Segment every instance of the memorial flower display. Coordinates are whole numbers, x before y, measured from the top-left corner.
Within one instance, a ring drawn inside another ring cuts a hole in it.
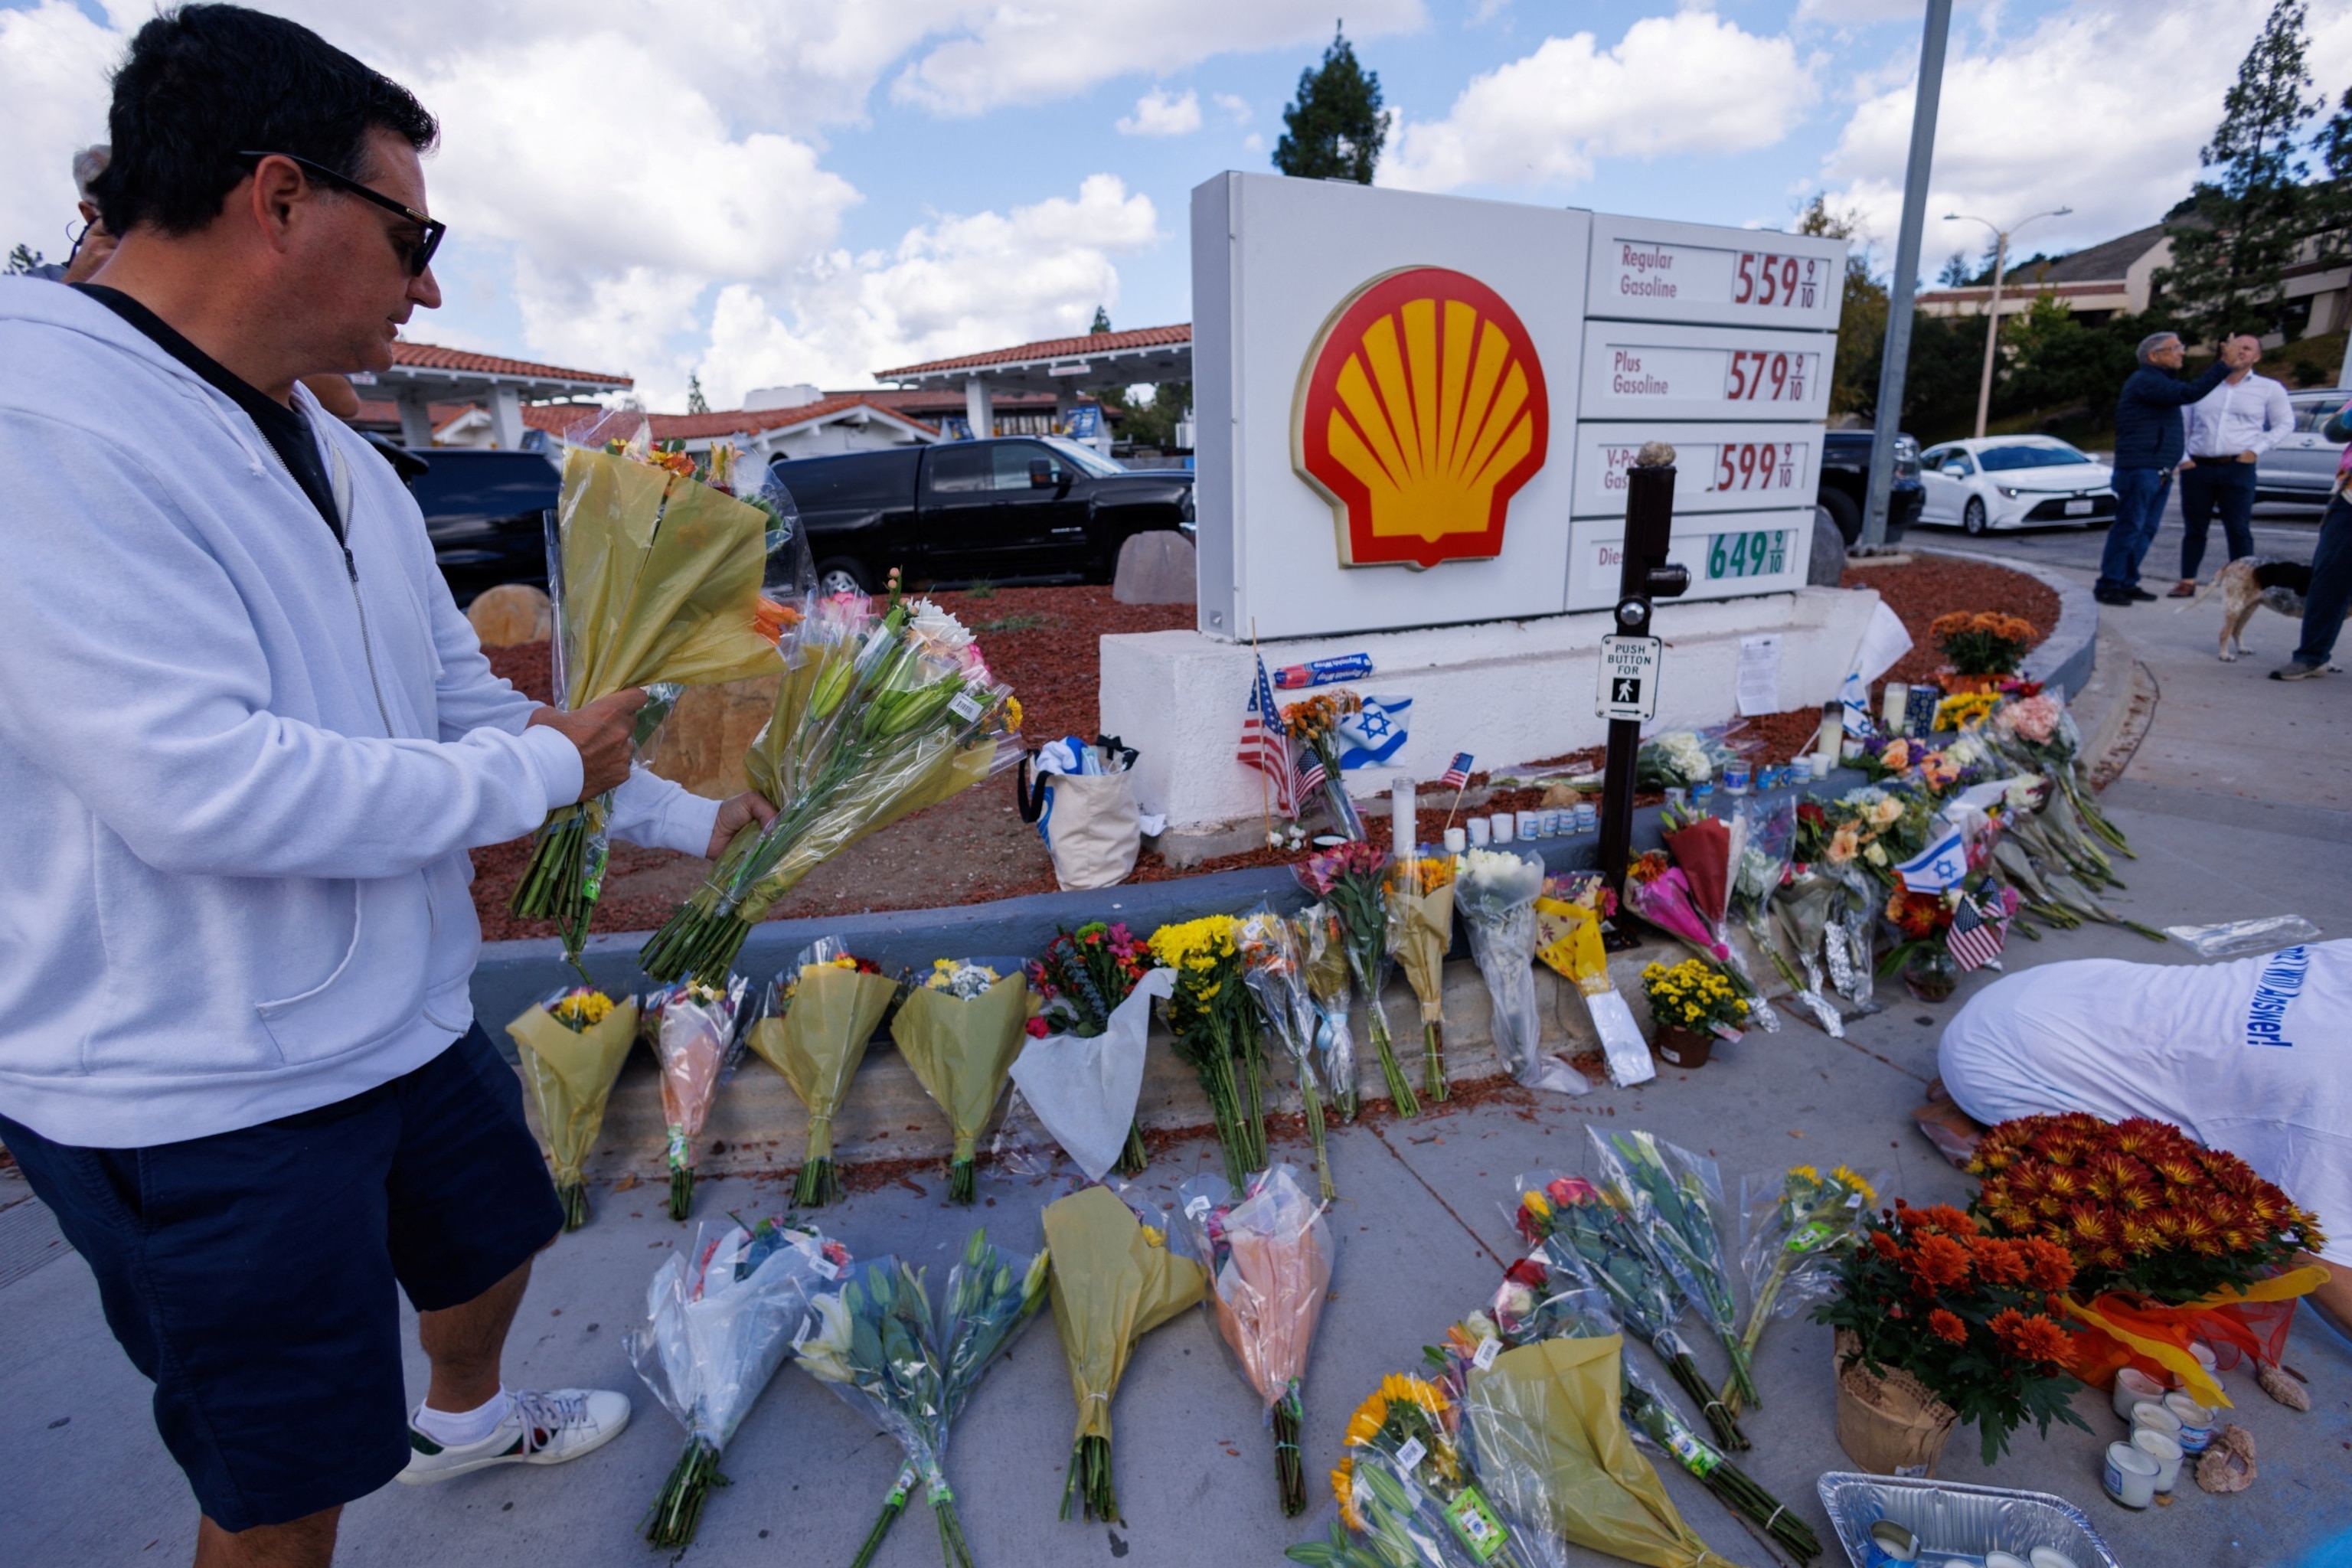
[[[1354,986],[1365,996],[1367,1026],[1380,1060],[1385,1082],[1398,1114],[1409,1118],[1418,1114],[1418,1100],[1397,1062],[1381,996],[1389,950],[1389,908],[1382,880],[1390,859],[1386,851],[1360,839],[1308,858],[1296,869],[1300,881],[1337,919],[1339,942]]]
[[[1250,1173],[1266,1166],[1258,1034],[1244,980],[1237,940],[1240,925],[1232,916],[1216,915],[1160,927],[1149,941],[1153,958],[1176,974],[1176,984],[1165,1005],[1177,1054],[1193,1067],[1209,1102],[1230,1182],[1238,1189]]]
[[[1316,1047],[1318,1012],[1305,975],[1298,932],[1293,922],[1262,910],[1244,918],[1237,927],[1237,945],[1243,978],[1267,1033],[1279,1042],[1297,1078],[1310,1143],[1314,1152],[1319,1194],[1326,1204],[1337,1196],[1328,1163],[1324,1108],[1328,1096],[1324,1084],[1325,1065]]]
[[[685,980],[650,994],[643,1011],[659,1068],[669,1177],[668,1212],[674,1220],[684,1222],[691,1212],[698,1140],[719,1084],[731,1068],[740,1047],[737,1031],[738,1015],[749,984],[743,976],[729,976],[722,986]]]
[[[910,990],[889,1023],[892,1037],[911,1071],[948,1118],[953,1141],[949,1164],[950,1200],[970,1205],[976,1198],[976,1144],[1003,1091],[1013,1064],[1025,1039],[1030,1008],[1025,975],[1017,970],[1007,975],[974,960],[936,960],[931,973]]]
[[[1998,611],[1953,613],[1939,616],[1931,623],[1929,634],[1954,673],[1965,677],[2004,677],[2013,675],[2038,636],[2032,623]]]
[[[1281,709],[1282,721],[1294,743],[1312,754],[1328,814],[1334,830],[1350,840],[1362,841],[1368,837],[1361,818],[1347,791],[1339,759],[1342,748],[1338,731],[1340,721],[1361,710],[1360,699],[1352,691],[1342,689],[1321,693]]]
[[[638,1008],[634,1000],[616,1001],[603,993],[583,985],[556,993],[508,1025],[531,1099],[564,1215],[563,1229],[577,1230],[589,1217],[583,1164],[600,1132],[612,1088],[637,1032]]]
[[[833,1159],[833,1121],[844,1103],[875,1032],[898,994],[898,982],[879,973],[877,966],[845,952],[837,939],[826,938],[803,953],[796,964],[772,981],[764,1003],[764,1015],[747,1027],[746,1047],[775,1068],[808,1110],[808,1129],[793,1198],[798,1207],[822,1206],[839,1201],[842,1191]]]
[[[1443,963],[1453,936],[1454,892],[1456,864],[1452,857],[1415,857],[1392,863],[1384,884],[1390,902],[1389,935],[1392,952],[1421,1005],[1424,1049],[1422,1092],[1433,1101],[1447,1099],[1444,1045]]]

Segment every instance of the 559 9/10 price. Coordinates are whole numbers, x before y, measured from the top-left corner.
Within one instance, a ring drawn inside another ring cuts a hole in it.
[[[1801,402],[1804,400],[1815,354],[1788,351],[1735,350],[1730,353],[1725,396],[1730,401]]]
[[[1819,299],[1821,258],[1742,251],[1736,261],[1732,304],[1811,310]]]

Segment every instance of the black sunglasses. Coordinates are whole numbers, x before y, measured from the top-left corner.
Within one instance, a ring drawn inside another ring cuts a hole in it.
[[[417,224],[422,231],[422,237],[412,244],[394,238],[395,248],[405,248],[405,267],[411,277],[421,277],[446,234],[447,226],[324,165],[296,154],[247,150],[237,153],[238,158],[257,161],[269,156],[285,157],[312,176]]]

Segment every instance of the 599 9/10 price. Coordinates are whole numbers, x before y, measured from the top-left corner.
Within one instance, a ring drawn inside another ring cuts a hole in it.
[[[1801,461],[1795,442],[1726,442],[1717,447],[1716,466],[1708,488],[1713,492],[1747,491],[1795,488],[1799,482]]]
[[[1724,390],[1727,402],[1801,402],[1806,399],[1817,354],[1789,351],[1736,350],[1731,353]]]

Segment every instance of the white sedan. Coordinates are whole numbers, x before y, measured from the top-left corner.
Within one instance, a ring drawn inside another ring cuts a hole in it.
[[[1930,448],[1921,458],[1924,500],[1920,523],[1958,527],[1975,536],[1995,530],[2076,523],[2088,528],[2110,524],[2117,510],[2111,469],[2059,438],[2027,435],[1958,440]]]

